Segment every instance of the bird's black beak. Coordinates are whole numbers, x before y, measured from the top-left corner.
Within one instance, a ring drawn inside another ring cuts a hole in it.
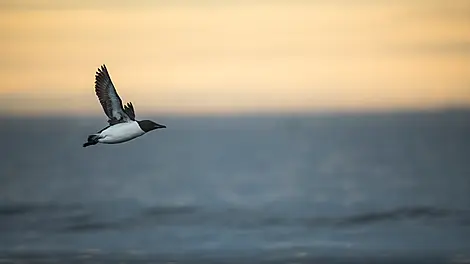
[[[156,127],[156,129],[160,129],[165,128],[167,127],[164,125],[157,124]]]

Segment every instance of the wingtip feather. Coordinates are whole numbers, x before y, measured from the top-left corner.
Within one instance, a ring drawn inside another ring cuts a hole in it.
[[[107,72],[107,68],[105,64],[103,64],[99,67],[98,68],[96,72],[96,76],[97,76],[101,73],[105,73]]]

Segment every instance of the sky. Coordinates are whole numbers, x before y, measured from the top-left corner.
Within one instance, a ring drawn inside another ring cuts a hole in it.
[[[103,114],[94,92],[94,75],[100,64],[106,64],[115,85],[124,102],[133,101],[137,113],[200,113],[366,111],[406,109],[429,109],[445,107],[470,107],[470,0],[354,0],[203,0],[199,1],[181,0],[115,0],[111,1],[71,0],[2,0],[0,4],[0,107],[1,113],[40,114],[62,113],[77,114]]]

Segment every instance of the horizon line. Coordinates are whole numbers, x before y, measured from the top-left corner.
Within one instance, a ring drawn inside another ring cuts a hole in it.
[[[250,111],[216,112],[187,112],[165,111],[152,112],[144,111],[141,112],[137,115],[142,117],[147,116],[185,117],[227,117],[272,116],[299,116],[332,115],[365,115],[386,114],[427,113],[438,113],[461,112],[463,113],[470,112],[470,106],[444,106],[440,107],[429,107],[425,108],[415,107],[391,108],[363,109],[325,109],[311,110],[289,111],[274,111],[270,110]],[[89,113],[67,112],[38,112],[34,113],[28,112],[7,112],[3,111],[0,115],[1,118],[8,117],[35,117],[39,118],[44,117],[74,117],[107,118],[103,113]]]

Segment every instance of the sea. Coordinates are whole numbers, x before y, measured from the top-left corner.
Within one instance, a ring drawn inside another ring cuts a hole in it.
[[[305,263],[470,263],[470,111],[443,110],[418,112],[275,114],[216,116],[146,116],[168,127],[123,144],[82,147],[88,135],[106,126],[106,119],[101,117],[69,116],[33,117],[4,115],[0,119],[0,263]]]

